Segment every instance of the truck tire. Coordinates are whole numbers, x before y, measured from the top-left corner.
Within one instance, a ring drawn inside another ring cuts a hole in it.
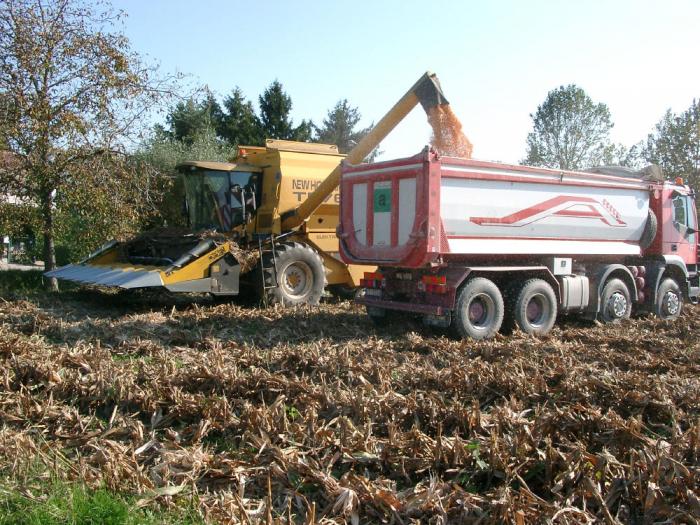
[[[674,319],[680,316],[682,312],[683,302],[683,295],[679,285],[673,278],[664,278],[659,286],[657,293],[656,303],[654,306],[654,313],[659,317],[663,319]]]
[[[395,313],[387,310],[383,308],[374,307],[370,306],[366,306],[366,311],[368,316],[372,322],[376,327],[385,327],[389,325],[391,321],[395,319]]]
[[[479,340],[493,337],[499,330],[502,324],[504,315],[504,304],[500,290],[494,282],[486,278],[477,277],[468,281],[459,291],[452,323],[452,328],[456,335],[462,338],[470,338]]]
[[[553,289],[547,282],[541,279],[529,279],[523,283],[514,301],[512,315],[516,325],[525,333],[533,335],[544,335],[551,330],[556,320],[557,312],[557,300]]]
[[[658,228],[658,221],[656,215],[650,208],[648,211],[648,217],[641,237],[639,242],[640,246],[643,250],[648,248],[653,242],[656,236]]]
[[[598,320],[604,323],[615,323],[630,317],[631,313],[632,305],[631,297],[627,285],[621,280],[617,278],[611,278],[606,283],[601,295],[600,308],[597,317]]]
[[[314,249],[305,244],[297,242],[280,243],[276,248],[276,281],[273,273],[271,255],[265,255],[264,286],[274,286],[275,282],[277,286],[267,290],[267,297],[270,302],[289,306],[301,304],[318,305],[326,284],[325,268],[321,257]]]

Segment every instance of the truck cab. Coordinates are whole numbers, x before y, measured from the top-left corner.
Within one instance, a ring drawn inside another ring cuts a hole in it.
[[[657,237],[646,253],[650,255],[655,254],[666,256],[680,257],[687,266],[695,269],[697,262],[698,227],[695,194],[689,187],[684,185],[682,179],[677,179],[674,184],[666,183],[659,188],[654,188],[651,203],[652,208],[661,225]]]

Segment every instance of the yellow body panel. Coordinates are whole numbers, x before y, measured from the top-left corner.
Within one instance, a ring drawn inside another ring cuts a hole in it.
[[[249,235],[261,233],[280,233],[280,214],[297,208],[317,188],[340,163],[344,156],[337,152],[337,148],[327,145],[306,144],[287,141],[268,141],[268,148],[255,148],[241,147],[236,162],[249,164],[263,169],[261,198],[256,213],[258,220],[249,225],[247,229]],[[325,211],[325,215],[333,215],[337,224],[339,200],[339,193],[337,188],[325,201],[333,206]],[[314,215],[307,217],[313,224]]]
[[[101,254],[95,258],[90,261],[91,264],[98,265],[112,265],[112,263],[116,263],[118,259],[118,249],[115,248]]]
[[[256,218],[246,226],[246,236],[251,240],[255,234],[281,234],[281,214],[298,208],[316,190],[339,165],[345,156],[338,153],[337,147],[330,145],[268,140],[266,148],[241,146],[235,162],[263,169],[261,198],[256,211]],[[324,260],[329,284],[345,284],[352,287],[359,284],[359,278],[354,278],[345,265],[338,257],[338,240],[335,233],[339,220],[340,195],[337,187],[305,220],[295,239],[315,246]]]
[[[161,272],[164,285],[204,278],[209,276],[210,266],[215,262],[220,259],[230,251],[230,244],[227,242],[217,247],[213,250],[200,257],[183,267],[170,273]]]

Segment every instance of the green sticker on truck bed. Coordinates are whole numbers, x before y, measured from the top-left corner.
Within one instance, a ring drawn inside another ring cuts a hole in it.
[[[391,212],[391,182],[382,182],[380,183],[376,183],[374,187],[374,213]]]

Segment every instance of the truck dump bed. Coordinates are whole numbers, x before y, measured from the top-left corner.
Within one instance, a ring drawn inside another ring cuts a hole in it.
[[[341,181],[341,219],[338,232],[342,257],[346,262],[416,268],[442,260],[489,256],[602,255],[637,255],[641,253],[640,243],[649,215],[650,182],[632,177],[582,172],[573,172],[444,157],[427,148],[414,157],[369,164],[344,166]]]

